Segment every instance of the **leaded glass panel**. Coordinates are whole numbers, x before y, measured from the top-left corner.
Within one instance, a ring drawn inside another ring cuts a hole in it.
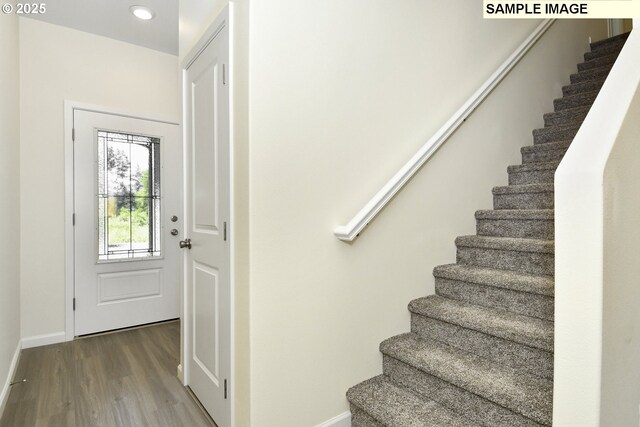
[[[98,170],[98,260],[102,261],[161,256],[160,188],[160,139],[151,137],[100,130],[98,134],[98,156],[97,160]]]

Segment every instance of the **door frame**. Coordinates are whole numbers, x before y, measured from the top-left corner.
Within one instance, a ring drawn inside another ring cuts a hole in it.
[[[230,348],[230,371],[228,381],[229,388],[230,418],[230,426],[235,427],[235,285],[235,249],[236,221],[234,203],[235,205],[234,152],[234,115],[233,111],[234,87],[233,71],[234,67],[233,52],[233,26],[231,17],[233,13],[233,3],[229,2],[220,12],[191,50],[185,56],[180,65],[181,77],[181,96],[182,110],[183,170],[183,192],[186,196],[186,189],[187,181],[184,176],[187,171],[186,165],[187,157],[185,153],[187,141],[186,132],[186,125],[187,121],[185,105],[188,86],[187,68],[192,64],[221,31],[226,30],[228,34],[228,49],[229,63],[226,72],[229,88],[229,189],[230,201],[229,238],[230,264]],[[182,272],[182,296],[183,302],[182,306],[181,339],[181,347],[180,364],[178,368],[178,374],[184,386],[188,386],[188,367],[185,363],[185,350],[190,344],[190,333],[189,322],[184,321],[190,314],[187,308],[187,298],[186,275],[184,267],[186,260],[186,253],[182,262],[183,267]],[[186,219],[187,211],[187,205],[183,203],[183,215]]]
[[[624,19],[607,19],[607,23],[608,37],[612,37],[623,33],[624,23],[623,24]]]
[[[73,306],[73,299],[75,295],[75,245],[73,220],[74,208],[74,143],[73,139],[74,111],[84,111],[118,116],[180,126],[176,122],[171,120],[148,117],[117,109],[68,100],[64,100],[64,169],[65,191],[64,201],[65,207],[64,231],[65,241],[65,341],[72,341],[75,337],[75,322]]]

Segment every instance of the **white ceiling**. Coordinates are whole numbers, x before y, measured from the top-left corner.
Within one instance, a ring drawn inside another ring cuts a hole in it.
[[[178,56],[178,0],[48,0],[46,4],[46,13],[39,15],[21,15],[47,22],[131,43]],[[155,13],[155,18],[149,21],[142,21],[134,17],[128,9],[133,5],[140,5],[150,7]]]

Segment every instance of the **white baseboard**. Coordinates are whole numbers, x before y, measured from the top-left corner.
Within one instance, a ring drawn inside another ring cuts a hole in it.
[[[24,349],[42,346],[64,342],[66,341],[66,332],[60,332],[40,335],[28,337],[22,339],[22,348]]]
[[[347,411],[332,418],[316,426],[317,427],[351,427],[351,412]]]
[[[4,411],[7,400],[9,396],[10,388],[10,384],[14,377],[19,362],[21,350],[21,341],[18,341],[18,343],[13,357],[11,363],[7,376],[6,380],[4,384],[0,393],[0,419]]]

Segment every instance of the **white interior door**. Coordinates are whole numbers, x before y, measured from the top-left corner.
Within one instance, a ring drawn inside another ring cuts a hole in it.
[[[230,370],[230,248],[229,243],[230,189],[229,102],[229,93],[224,74],[228,56],[228,35],[225,27],[186,69],[185,84],[185,157],[186,206],[185,225],[185,237],[190,239],[191,248],[185,254],[186,305],[185,375],[187,383],[215,421],[219,427],[230,427],[230,408],[228,390]]]
[[[171,319],[179,317],[180,257],[178,242],[182,229],[180,215],[181,203],[182,153],[177,125],[89,111],[74,110],[74,209],[75,215],[74,238],[75,264],[75,336]]]

